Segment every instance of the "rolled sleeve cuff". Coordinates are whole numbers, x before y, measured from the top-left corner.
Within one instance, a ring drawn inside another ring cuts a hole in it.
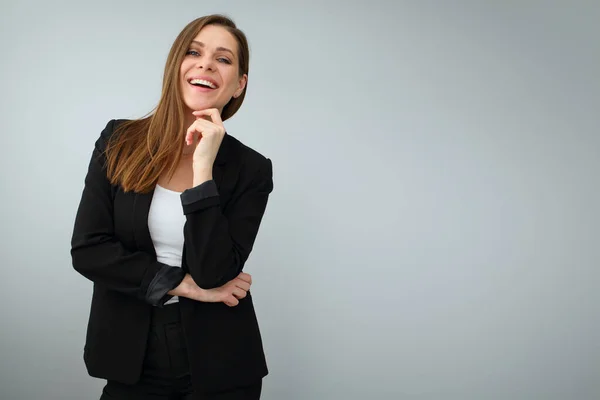
[[[219,204],[219,193],[216,184],[214,180],[209,180],[199,185],[184,191],[180,196],[184,212],[186,214],[193,212],[210,205]]]
[[[162,307],[164,304],[174,296],[168,294],[169,291],[177,287],[181,283],[185,276],[185,273],[182,268],[164,264],[150,283],[146,295],[146,301],[153,306]]]

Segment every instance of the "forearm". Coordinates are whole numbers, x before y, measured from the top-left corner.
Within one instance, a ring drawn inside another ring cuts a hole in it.
[[[180,284],[184,274],[181,268],[171,266],[157,262],[152,255],[139,251],[133,252],[125,250],[120,242],[114,239],[107,241],[94,241],[90,238],[82,239],[76,236],[71,250],[73,267],[80,274],[91,281],[111,290],[135,297],[153,306],[161,306],[166,300],[167,291]]]
[[[219,232],[224,232],[227,240],[231,241],[229,237],[227,227],[222,227],[228,223],[221,213],[220,198],[215,181],[211,179],[203,182],[184,192],[181,197],[186,220],[184,231],[185,244],[184,261],[194,281],[203,288],[210,289],[220,286],[237,275],[237,269],[228,272],[230,263],[216,262],[217,257],[223,260],[231,253],[230,246],[222,245],[223,235]],[[209,177],[210,172],[206,169],[194,169],[194,181],[201,181]]]
[[[195,282],[190,274],[185,274],[184,278],[178,286],[168,292],[168,295],[173,296],[183,297],[194,300],[202,302],[214,302],[214,291],[203,289],[198,286]]]
[[[203,288],[208,289],[220,286],[237,276],[241,271],[252,249],[267,203],[269,195],[273,188],[271,163],[268,159],[261,170],[240,168],[242,172],[238,178],[238,186],[226,204],[222,204],[215,181],[209,180],[182,193],[182,205],[187,220],[184,228],[185,252],[183,260],[196,283]],[[195,169],[195,180],[199,181],[208,177],[206,169]]]
[[[184,278],[179,285],[168,292],[169,295],[174,296],[190,298],[195,289],[204,290],[198,287],[194,288],[193,280],[191,283],[191,274],[186,274]]]
[[[239,299],[245,298],[252,282],[251,275],[243,273],[218,288],[206,289],[200,288],[194,281],[190,274],[186,274],[182,282],[175,288],[167,293],[170,295],[189,298],[189,299],[201,302],[213,303],[222,302],[230,307],[239,304]]]
[[[210,198],[214,199],[218,198],[218,193],[215,185],[210,182],[213,178],[212,171],[212,167],[208,166],[203,163],[194,162],[193,167],[193,184],[195,188],[202,189],[202,193],[196,196],[195,200],[202,200]],[[208,264],[209,260],[205,258],[204,260],[190,263],[190,270],[197,281],[202,283],[206,288],[213,288],[219,286],[235,276],[235,273],[221,275],[208,272],[215,269]],[[194,247],[198,247],[199,243],[197,239],[191,239],[192,235],[188,234],[189,241],[194,243]],[[202,265],[202,268],[194,268],[193,265]],[[190,253],[194,253],[194,249],[190,249]],[[222,270],[224,268],[218,268]]]

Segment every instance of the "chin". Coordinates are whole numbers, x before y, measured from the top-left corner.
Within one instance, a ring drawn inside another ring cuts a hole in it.
[[[214,104],[205,102],[188,102],[186,101],[185,103],[188,108],[193,111],[196,111],[211,108],[216,108]]]

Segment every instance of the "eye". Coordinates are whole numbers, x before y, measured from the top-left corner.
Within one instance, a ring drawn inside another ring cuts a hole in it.
[[[218,61],[223,63],[230,64],[231,64],[231,61],[229,59],[221,57],[222,58],[218,58]]]
[[[195,50],[188,50],[186,53],[186,55],[198,56],[201,54]]]

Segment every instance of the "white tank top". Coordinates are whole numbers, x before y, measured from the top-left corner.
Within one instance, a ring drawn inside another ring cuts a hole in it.
[[[180,197],[181,193],[169,190],[156,184],[148,216],[148,227],[156,253],[157,261],[172,266],[181,267],[184,238],[183,230],[186,219],[184,214]],[[164,304],[170,304],[178,301],[178,297],[175,296]]]

